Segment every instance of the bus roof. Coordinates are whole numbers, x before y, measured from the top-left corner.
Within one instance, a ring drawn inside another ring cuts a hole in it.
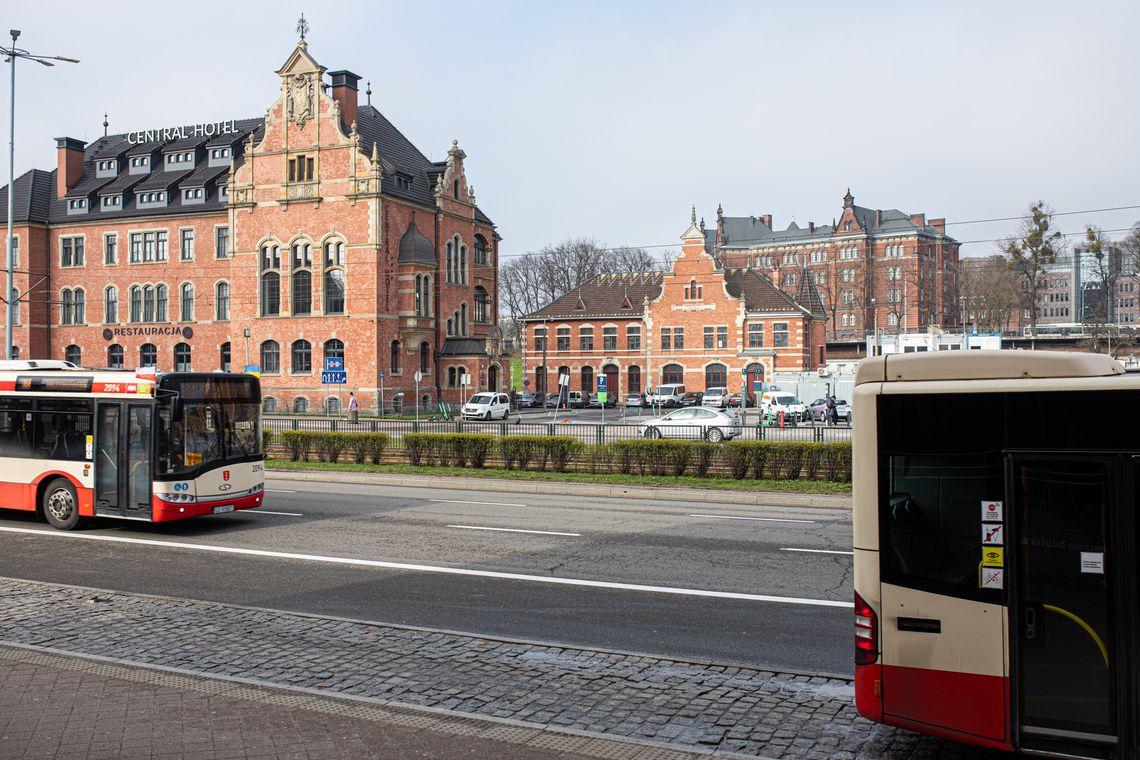
[[[1031,378],[1098,377],[1126,374],[1124,367],[1109,355],[1093,353],[1051,351],[973,350],[891,354],[867,358],[860,362],[856,371],[855,384],[887,382],[905,382],[951,380],[981,380]]]

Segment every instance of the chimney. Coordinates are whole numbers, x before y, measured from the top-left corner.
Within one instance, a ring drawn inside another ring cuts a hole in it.
[[[772,223],[772,214],[765,214],[760,216],[761,221],[767,226],[771,229]]]
[[[940,233],[945,234],[945,227],[946,225],[945,218],[939,218],[935,219],[931,219],[928,224],[935,229]]]
[[[882,223],[882,209],[876,209],[875,216],[875,222],[876,226],[880,226]]]
[[[813,221],[809,221],[808,224],[808,230],[809,234],[814,233],[815,229],[815,226]]]
[[[360,77],[347,70],[339,70],[330,73],[333,99],[339,104],[342,122],[346,131],[350,130],[353,123],[357,122],[358,108],[358,84]]]
[[[923,213],[921,214],[915,214],[910,217],[912,223],[919,227],[926,227],[925,214]]]
[[[83,174],[84,154],[85,142],[69,137],[58,137],[57,142],[57,160],[58,164],[57,179],[57,197],[62,198],[73,188],[78,184]]]

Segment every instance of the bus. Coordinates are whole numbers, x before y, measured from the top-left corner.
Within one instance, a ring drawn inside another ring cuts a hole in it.
[[[853,524],[855,596],[855,687],[857,711],[872,720],[986,747],[1059,757],[1136,758],[1140,753],[1140,644],[1137,597],[1140,570],[1136,506],[1140,493],[1140,379],[1107,355],[1043,351],[978,351],[892,355],[865,359],[857,369],[854,395]]]
[[[71,530],[98,516],[159,522],[260,507],[264,493],[264,465],[260,427],[260,386],[256,377],[241,374],[178,372],[169,373],[85,370],[61,360],[0,360],[0,508],[34,511],[56,529]]]

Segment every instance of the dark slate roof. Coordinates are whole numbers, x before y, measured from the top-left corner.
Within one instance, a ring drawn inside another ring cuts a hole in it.
[[[134,187],[135,191],[162,190],[166,190],[181,182],[191,175],[192,171],[192,167],[187,167],[179,171],[153,171],[147,175],[143,175],[145,180]]]
[[[101,190],[105,186],[109,184],[116,179],[115,176],[99,178],[92,175],[84,178],[78,185],[68,192],[66,197],[74,198],[79,197],[86,197]]]
[[[812,233],[793,222],[784,230],[776,230],[766,224],[758,217],[725,217],[721,218],[724,238],[722,248],[749,248],[765,245],[802,242],[821,242],[830,240],[836,232],[834,225],[816,225]],[[884,236],[896,234],[919,233],[934,237],[948,237],[929,225],[919,226],[911,220],[910,215],[897,209],[882,210],[880,223],[876,221],[876,210],[854,204],[853,209],[856,219],[865,232],[873,236]],[[715,247],[716,227],[705,230],[706,248],[711,250]]]
[[[486,354],[485,341],[475,338],[447,337],[437,355],[440,356],[477,356]]]
[[[182,139],[173,140],[163,146],[164,152],[183,151],[197,148],[205,144],[209,138],[204,135],[199,136],[193,136]]]
[[[419,230],[414,222],[410,222],[407,230],[401,238],[399,245],[397,263],[406,263],[423,264],[435,267],[437,263],[437,256],[433,245]]]
[[[117,135],[113,137],[102,137],[92,143],[85,152],[95,159],[117,158],[126,154],[131,147],[123,136]]]
[[[738,298],[743,296],[746,310],[752,312],[771,312],[784,313],[792,311],[810,313],[808,309],[774,285],[767,277],[751,269],[739,268],[725,268],[724,273],[726,288],[730,295]]]
[[[598,275],[539,310],[525,316],[527,320],[550,318],[638,317],[644,314],[644,299],[654,300],[662,291],[663,274],[659,272],[643,273],[619,273]]]
[[[800,273],[799,286],[795,299],[797,303],[803,306],[817,318],[826,319],[828,314],[824,303],[806,266]]]
[[[54,172],[33,169],[16,178],[14,182],[16,190],[13,200],[13,222],[35,222],[44,223],[48,222],[51,200],[54,193],[55,177]],[[7,224],[8,187],[0,188],[0,223]]]
[[[101,188],[100,195],[108,195],[122,193],[132,188],[148,176],[145,174],[133,174],[121,173],[115,178],[113,182]]]
[[[228,166],[203,166],[184,179],[181,183],[182,186],[189,187],[199,187],[204,186],[223,175],[228,175]]]

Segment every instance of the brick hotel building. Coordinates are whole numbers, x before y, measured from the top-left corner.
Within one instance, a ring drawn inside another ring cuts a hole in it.
[[[260,365],[266,410],[318,411],[328,396],[320,374],[325,356],[343,358],[349,383],[331,391],[354,391],[362,408],[377,408],[382,385],[390,408],[394,392],[412,404],[419,370],[421,400],[458,400],[464,374],[476,388],[500,389],[505,379],[496,340],[499,237],[491,220],[479,209],[464,169],[465,154],[453,140],[445,161],[431,162],[372,105],[358,103],[358,76],[346,70],[329,72],[312,58],[303,38],[280,70],[280,94],[263,117],[106,135],[90,144],[58,137],[56,170],[32,170],[15,180],[14,211],[18,308],[13,341],[20,357],[66,359],[85,366],[156,366],[161,370],[241,370],[244,364]],[[0,192],[0,216],[6,215],[8,188]],[[328,406],[337,411],[341,400],[333,395]]]

